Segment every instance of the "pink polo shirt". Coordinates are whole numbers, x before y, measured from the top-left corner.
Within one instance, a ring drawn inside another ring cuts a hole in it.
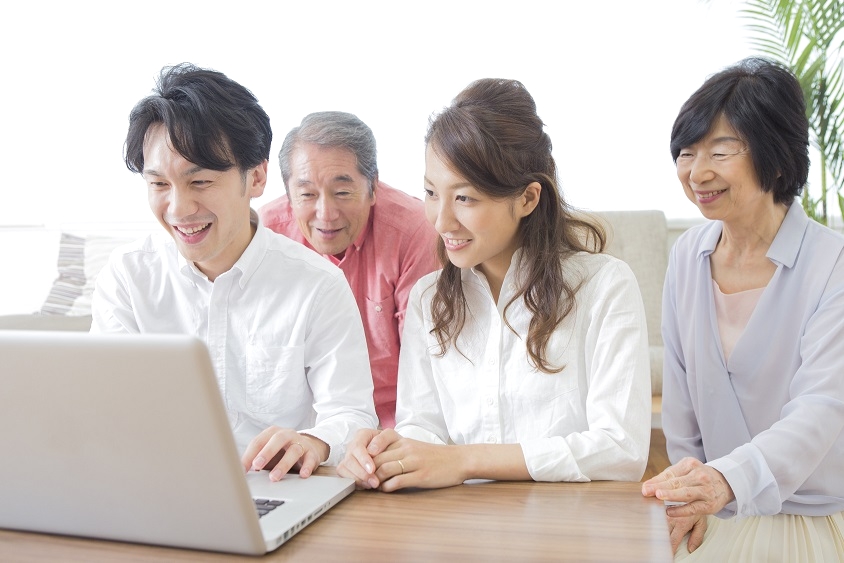
[[[339,260],[330,255],[325,257],[343,270],[357,302],[364,326],[374,386],[374,403],[382,428],[395,427],[396,386],[401,334],[410,290],[418,279],[440,267],[436,257],[436,232],[426,220],[423,201],[379,182],[376,192],[376,201],[371,210],[368,222],[356,241],[347,249],[343,258]],[[270,229],[299,242],[312,249],[299,228],[286,195],[265,204],[259,211],[263,224]]]

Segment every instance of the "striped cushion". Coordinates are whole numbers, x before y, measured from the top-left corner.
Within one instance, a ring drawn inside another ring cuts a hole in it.
[[[106,263],[112,249],[133,239],[129,238],[90,235],[82,236],[62,232],[58,257],[58,277],[54,282],[40,312],[44,315],[91,315],[91,302],[96,276]]]

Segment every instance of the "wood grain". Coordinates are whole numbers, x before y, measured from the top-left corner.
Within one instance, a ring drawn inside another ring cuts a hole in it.
[[[644,481],[658,474],[671,465],[667,454],[666,445],[666,440],[662,429],[655,428],[651,430],[651,436],[649,457],[645,473],[642,479]]]
[[[641,497],[639,483],[603,482],[581,483],[484,482],[437,490],[418,490],[388,494],[374,491],[357,491],[264,559],[270,561],[451,561],[456,560],[617,562],[634,561],[654,563],[672,561],[663,505],[658,501]],[[73,561],[99,562],[176,561],[255,561],[250,557],[0,530],[0,559],[20,562]]]

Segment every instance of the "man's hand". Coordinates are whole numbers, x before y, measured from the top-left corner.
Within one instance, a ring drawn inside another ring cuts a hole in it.
[[[294,466],[298,467],[300,477],[305,478],[309,477],[320,463],[326,460],[330,450],[328,445],[323,441],[311,436],[299,433],[294,430],[271,426],[254,438],[247,448],[241,460],[245,471],[270,469],[269,479],[273,481],[278,481]]]

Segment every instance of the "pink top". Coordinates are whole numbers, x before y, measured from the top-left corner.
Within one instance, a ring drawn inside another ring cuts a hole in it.
[[[396,386],[401,335],[409,292],[418,279],[440,267],[435,253],[437,236],[435,230],[426,220],[423,201],[379,182],[376,192],[376,201],[371,210],[368,223],[354,243],[349,246],[341,260],[329,255],[325,257],[343,271],[357,302],[364,326],[374,386],[374,404],[382,428],[395,427]],[[263,206],[259,211],[263,224],[270,229],[312,248],[300,230],[292,211],[287,196],[283,196]]]
[[[765,288],[757,288],[730,294],[723,294],[713,278],[713,292],[715,304],[715,308],[724,358],[728,360],[737,342],[741,336]]]

